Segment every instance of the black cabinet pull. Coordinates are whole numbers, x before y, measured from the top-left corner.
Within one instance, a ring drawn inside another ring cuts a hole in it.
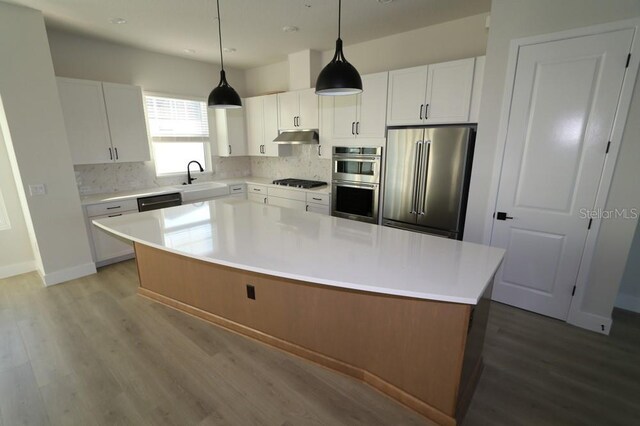
[[[360,121],[356,122],[356,135],[359,135],[360,122],[358,122]]]
[[[114,147],[115,157],[117,161],[119,158],[117,146],[115,149]]]
[[[110,157],[110,160],[113,160],[112,149],[113,148],[108,148]]]
[[[107,210],[118,209],[122,207],[120,206],[114,206],[112,207],[108,207],[106,208]]]
[[[430,104],[426,104],[425,106],[424,117],[425,115],[425,120],[428,119],[428,113]]]
[[[355,129],[354,131],[355,127],[355,122],[352,122],[352,135],[356,134],[355,133]]]
[[[420,120],[424,119],[423,118],[423,114],[424,104],[421,104],[420,109]]]

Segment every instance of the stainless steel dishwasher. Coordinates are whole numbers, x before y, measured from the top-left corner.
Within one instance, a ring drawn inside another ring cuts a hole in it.
[[[141,212],[159,209],[175,206],[178,206],[182,204],[182,199],[180,193],[168,193],[170,194],[154,195],[155,196],[142,197],[137,199],[138,207],[139,212]]]

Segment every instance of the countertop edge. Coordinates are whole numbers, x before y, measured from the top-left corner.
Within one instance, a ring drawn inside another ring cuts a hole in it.
[[[117,231],[92,220],[92,224],[104,230],[127,240],[178,255],[206,262],[257,273],[278,277],[344,289],[360,291],[391,296],[409,297],[424,300],[472,305],[477,305],[482,296],[486,290],[503,260],[503,257],[498,263],[489,280],[482,287],[482,289],[476,298],[470,298],[438,295],[429,293],[421,293],[388,289],[381,291],[382,289],[359,284],[339,283],[334,281],[316,278],[311,276],[304,276],[247,265],[184,253],[177,250],[173,249],[134,237]]]

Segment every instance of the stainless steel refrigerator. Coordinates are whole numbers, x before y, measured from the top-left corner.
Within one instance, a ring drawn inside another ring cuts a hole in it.
[[[454,239],[462,239],[475,137],[475,126],[443,126],[414,128],[388,129],[382,225],[438,235]]]

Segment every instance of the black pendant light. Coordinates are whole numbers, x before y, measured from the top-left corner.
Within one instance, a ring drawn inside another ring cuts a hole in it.
[[[240,97],[236,91],[229,85],[226,79],[226,75],[224,70],[221,25],[221,18],[220,13],[219,0],[217,0],[218,25],[219,29],[220,56],[221,60],[220,82],[218,86],[211,91],[208,98],[208,107],[216,109],[224,109],[241,108],[242,106]]]
[[[330,63],[326,65],[319,75],[316,84],[316,94],[330,96],[351,95],[361,93],[363,89],[361,77],[358,72],[344,57],[341,35],[341,0],[339,0],[338,29],[338,38],[336,42],[336,50],[333,58]]]

